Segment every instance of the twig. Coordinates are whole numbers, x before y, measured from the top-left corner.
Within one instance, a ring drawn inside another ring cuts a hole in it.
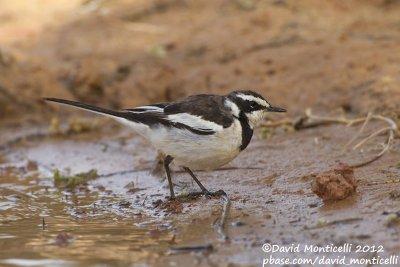
[[[355,145],[353,146],[353,150],[355,150],[362,146],[364,144],[371,139],[385,132],[390,131],[391,128],[390,127],[386,127],[382,129],[380,129],[378,130],[368,136]]]
[[[371,163],[375,161],[385,154],[389,149],[392,142],[394,138],[394,131],[390,130],[389,133],[388,141],[387,141],[386,145],[381,152],[371,159],[367,161],[356,164],[351,165],[351,167],[356,168],[364,166]]]
[[[214,247],[210,244],[206,244],[208,245],[189,246],[173,247],[170,248],[170,252],[175,254],[176,253],[181,253],[198,252],[213,251],[214,249]]]
[[[229,239],[228,236],[225,231],[227,218],[228,217],[231,204],[231,202],[227,194],[224,192],[225,193],[221,195],[221,199],[224,201],[221,216],[214,225],[216,228],[217,233],[219,234],[221,242],[222,241],[226,241]]]
[[[313,115],[311,109],[307,109],[305,112],[305,115],[297,119],[291,121],[286,119],[272,123],[266,123],[262,126],[271,127],[277,127],[283,125],[291,125],[297,130],[305,129],[324,125],[335,124],[346,124],[346,126],[352,126],[356,124],[364,123],[356,134],[345,146],[345,148],[355,141],[362,133],[365,129],[367,124],[372,120],[385,121],[389,126],[378,130],[370,134],[354,146],[353,145],[353,150],[360,148],[364,144],[368,141],[377,136],[383,133],[388,133],[388,138],[386,143],[383,149],[376,155],[372,159],[362,162],[348,166],[355,168],[361,167],[371,163],[377,160],[389,150],[395,136],[395,134],[399,132],[396,123],[391,119],[387,117],[380,115],[374,115],[370,113],[365,117],[350,119],[343,117],[328,117]]]
[[[352,139],[347,143],[346,144],[344,148],[346,148],[351,144],[361,135],[369,121],[370,121],[372,114],[373,113],[369,112],[362,126],[359,130],[356,135],[354,135]]]
[[[350,167],[356,168],[364,166],[371,163],[375,161],[385,154],[390,148],[391,144],[393,141],[395,133],[399,131],[396,124],[392,119],[378,115],[371,115],[371,119],[381,120],[386,122],[390,126],[385,128],[384,128],[373,133],[368,136],[359,142],[354,148],[357,148],[372,138],[384,132],[388,132],[388,135],[387,142],[384,148],[376,156],[369,160],[355,164],[354,164]]]

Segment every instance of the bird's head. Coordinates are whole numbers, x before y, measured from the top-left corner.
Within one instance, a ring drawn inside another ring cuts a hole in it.
[[[286,110],[282,108],[272,106],[268,101],[259,94],[255,92],[248,90],[243,91],[236,91],[232,92],[227,96],[229,100],[227,104],[231,109],[234,115],[239,118],[241,116],[246,116],[249,123],[250,127],[254,128],[264,119],[265,115],[269,112],[286,112]]]

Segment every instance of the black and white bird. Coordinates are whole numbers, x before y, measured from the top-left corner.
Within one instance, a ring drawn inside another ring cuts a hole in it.
[[[247,147],[252,137],[254,129],[264,118],[268,112],[285,112],[285,109],[273,106],[258,93],[251,91],[234,91],[227,95],[202,94],[189,96],[181,101],[155,104],[117,111],[94,106],[75,101],[53,98],[45,98],[45,100],[73,106],[110,117],[130,127],[146,139],[165,156],[163,163],[169,185],[171,199],[175,197],[169,164],[173,161],[175,165],[183,168],[195,181],[205,195],[212,195],[193,174],[192,170],[213,170],[230,162],[243,150]]]

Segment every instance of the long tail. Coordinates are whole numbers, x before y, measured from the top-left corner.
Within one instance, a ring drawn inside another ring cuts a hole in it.
[[[76,101],[67,100],[55,98],[44,98],[45,101],[48,101],[55,102],[63,104],[77,107],[82,109],[91,111],[96,113],[109,115],[115,117],[124,117],[124,113],[119,111],[116,111],[99,107],[94,106],[80,102]]]

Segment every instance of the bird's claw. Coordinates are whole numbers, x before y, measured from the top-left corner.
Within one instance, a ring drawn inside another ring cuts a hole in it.
[[[203,190],[205,191],[197,192],[191,192],[187,194],[177,196],[176,198],[170,198],[170,200],[173,200],[179,198],[196,198],[201,196],[205,196],[206,198],[210,199],[213,197],[217,197],[222,196],[227,194],[222,190],[220,190],[213,192],[211,192],[207,190]]]

